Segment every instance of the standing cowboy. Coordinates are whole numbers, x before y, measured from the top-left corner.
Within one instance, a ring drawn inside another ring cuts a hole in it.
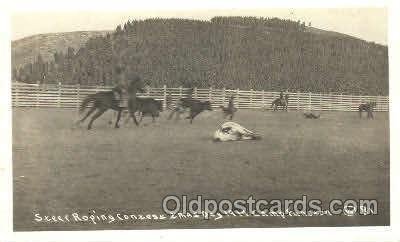
[[[289,94],[287,89],[285,92],[284,100],[283,100],[285,105],[285,109],[287,112],[289,101]]]

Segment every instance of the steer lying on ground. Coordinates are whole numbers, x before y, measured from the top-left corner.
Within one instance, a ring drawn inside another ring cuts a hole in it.
[[[216,141],[230,141],[249,140],[256,140],[261,139],[261,135],[258,134],[245,128],[239,124],[234,122],[224,122],[218,129],[214,134],[213,136],[213,140]]]

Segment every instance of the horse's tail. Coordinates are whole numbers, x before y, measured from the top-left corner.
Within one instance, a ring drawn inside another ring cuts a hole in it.
[[[94,101],[95,101],[95,99],[94,94],[89,94],[82,102],[80,106],[79,111],[81,114],[84,111],[88,104]]]

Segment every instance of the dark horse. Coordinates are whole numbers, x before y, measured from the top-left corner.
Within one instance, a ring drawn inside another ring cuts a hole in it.
[[[369,102],[367,103],[361,104],[358,109],[359,111],[359,117],[362,118],[362,113],[363,111],[367,112],[367,118],[370,119],[370,118],[373,119],[373,110],[375,106],[376,108],[376,102]]]
[[[110,109],[117,111],[118,113],[117,119],[115,123],[115,128],[119,128],[119,121],[121,117],[121,112],[126,107],[121,107],[121,103],[119,99],[116,99],[115,95],[116,89],[111,91],[104,91],[93,94],[89,94],[82,102],[80,106],[80,113],[82,113],[91,102],[92,106],[90,109],[82,119],[77,122],[80,123],[84,122],[93,112],[97,110],[97,111],[92,117],[89,123],[87,128],[91,129],[94,121],[98,118],[105,112]],[[139,124],[134,114],[138,108],[138,104],[136,100],[136,93],[138,90],[142,90],[140,79],[137,76],[134,80],[129,83],[127,92],[128,94],[128,108],[130,115],[133,119],[136,125],[140,125]],[[117,92],[121,93],[121,90],[117,90]]]
[[[203,111],[205,110],[209,110],[211,111],[212,109],[210,101],[201,101],[196,99],[188,98],[183,98],[179,99],[176,105],[175,109],[172,110],[168,118],[169,119],[171,119],[175,113],[177,113],[177,117],[178,119],[180,113],[184,112],[184,110],[188,108],[190,111],[189,116],[185,119],[190,119],[190,123],[192,123],[194,118]]]
[[[287,93],[284,98],[277,98],[272,102],[271,107],[275,111],[277,111],[279,106],[283,108],[280,110],[284,110],[287,111],[289,99],[289,95]]]

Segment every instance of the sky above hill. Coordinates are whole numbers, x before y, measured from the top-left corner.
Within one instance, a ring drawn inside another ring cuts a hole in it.
[[[168,10],[158,11],[152,10],[117,12],[87,12],[16,12],[11,17],[11,26],[12,40],[18,39],[32,35],[44,33],[99,30],[113,30],[118,24],[122,24],[130,19],[143,19],[156,17],[197,19],[208,20],[215,16],[246,16],[275,17],[297,21],[306,22],[306,26],[310,23],[314,27],[326,30],[334,31],[354,36],[369,41],[373,41],[382,44],[387,44],[387,10],[383,8],[295,8],[291,9],[287,8],[273,9],[218,9],[184,10]]]

